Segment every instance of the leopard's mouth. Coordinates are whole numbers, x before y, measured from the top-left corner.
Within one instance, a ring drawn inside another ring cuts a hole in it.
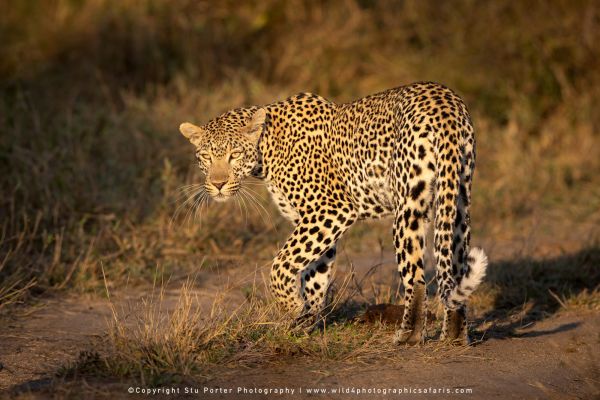
[[[214,184],[209,184],[205,186],[206,190],[212,199],[217,202],[224,202],[235,196],[239,192],[240,186],[230,182],[229,182],[224,185],[217,188]]]
[[[210,194],[212,199],[217,202],[224,202],[235,196],[239,190],[235,190],[229,189],[225,191],[221,190],[222,191],[212,191]]]
[[[217,202],[224,202],[228,200],[228,199],[232,196],[228,194],[224,194],[219,192],[215,195],[211,195],[212,199]]]

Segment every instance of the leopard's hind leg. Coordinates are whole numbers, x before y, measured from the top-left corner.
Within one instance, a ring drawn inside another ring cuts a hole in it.
[[[396,258],[404,289],[404,301],[405,309],[400,328],[396,333],[394,339],[396,343],[418,344],[424,341],[426,324],[426,304],[427,294],[424,267],[425,241],[429,223],[428,215],[432,200],[432,192],[431,187],[434,174],[434,164],[425,156],[420,160],[416,160],[407,168],[403,168],[402,174],[406,174],[406,180],[403,176],[401,180],[410,183],[401,191],[402,197],[396,211],[393,228],[394,243],[396,252]]]
[[[482,279],[487,261],[483,252],[476,252],[477,260],[470,256],[470,217],[471,183],[475,160],[473,131],[472,126],[468,125],[461,130],[453,131],[463,139],[452,141],[452,136],[445,147],[446,159],[455,159],[460,161],[449,165],[445,168],[443,176],[438,173],[437,188],[437,205],[435,225],[435,250],[437,262],[437,278],[438,288],[444,308],[444,318],[440,339],[455,344],[469,344],[466,301],[469,295]]]

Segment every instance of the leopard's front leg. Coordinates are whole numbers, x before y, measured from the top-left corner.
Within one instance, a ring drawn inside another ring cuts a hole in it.
[[[301,272],[300,280],[301,282],[301,295],[306,305],[310,308],[308,318],[310,320],[322,317],[322,312],[327,306],[327,298],[330,286],[331,278],[333,274],[336,251],[336,246],[332,245],[317,261],[310,264]]]
[[[277,255],[273,264],[270,277],[271,289],[274,296],[281,305],[289,312],[291,317],[300,322],[311,321],[322,309],[329,285],[332,264],[335,256],[335,244],[337,240],[352,224],[356,220],[355,213],[348,208],[344,208],[347,213],[332,207],[316,210],[312,213],[302,215],[297,226]]]

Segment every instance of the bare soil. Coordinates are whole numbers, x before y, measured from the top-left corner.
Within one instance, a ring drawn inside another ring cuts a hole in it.
[[[305,358],[290,358],[255,369],[240,367],[218,370],[201,386],[190,386],[201,391],[214,390],[210,398],[236,398],[238,387],[295,389],[294,396],[284,395],[279,398],[371,398],[373,393],[358,395],[352,390],[408,390],[403,394],[374,394],[383,398],[416,397],[523,398],[598,398],[600,392],[600,311],[560,311],[533,322],[513,321],[509,329],[496,328],[480,332],[475,344],[469,347],[446,347],[432,340],[422,346],[397,348],[403,354],[401,363],[382,359],[373,363],[360,364],[355,362],[319,362]],[[0,388],[6,395],[26,398],[67,397],[126,398],[128,382],[99,381],[56,384],[55,377],[58,370],[76,359],[81,351],[87,350],[104,335],[111,313],[108,300],[90,296],[58,296],[44,300],[43,304],[20,312],[0,321],[0,358],[3,368],[0,372]],[[223,286],[234,282],[240,290],[229,290],[231,304],[237,304],[243,300],[243,287],[252,277],[247,268],[228,269],[200,271],[197,281],[197,297],[208,306]],[[113,301],[120,305],[134,304],[150,292],[151,288],[138,287],[114,292]],[[359,277],[368,271],[367,256],[351,258]],[[165,296],[167,307],[173,307],[178,294],[178,282],[173,282]],[[502,326],[503,316],[479,322],[490,326]],[[389,282],[390,270],[387,266],[376,280]],[[391,254],[378,255],[382,264],[390,262]],[[348,262],[341,259],[338,273],[343,274]],[[325,389],[325,393],[309,394],[306,389]],[[260,394],[247,394],[243,398],[268,398]],[[456,390],[472,390],[472,394],[454,394]],[[186,390],[182,385],[180,395]]]

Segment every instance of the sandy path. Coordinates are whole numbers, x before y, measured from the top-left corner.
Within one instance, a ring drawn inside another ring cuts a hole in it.
[[[340,388],[421,390],[431,388],[440,389],[472,389],[472,394],[419,395],[423,398],[431,396],[436,398],[462,397],[487,399],[494,398],[572,398],[591,399],[600,395],[600,343],[598,335],[600,331],[600,313],[588,313],[579,315],[567,314],[554,317],[519,332],[520,338],[491,339],[468,349],[439,350],[427,345],[422,348],[403,348],[405,361],[400,364],[383,363],[375,365],[362,365],[340,363],[323,365],[311,364],[298,366],[298,362],[280,366],[274,371],[239,371],[211,382],[211,386],[218,386],[235,390],[239,387],[282,387],[282,382],[289,388],[301,389],[308,398],[307,388],[324,388],[327,394],[321,394],[318,398],[369,398],[368,394],[362,395],[351,394],[342,395],[331,392]],[[380,398],[405,398],[420,397],[416,393],[399,395],[391,393]]]
[[[369,395],[331,393],[340,388],[410,389],[417,390],[426,388],[449,389],[461,388],[474,390],[468,398],[591,398],[600,396],[600,312],[558,313],[509,336],[491,338],[476,346],[465,349],[441,349],[433,343],[420,348],[402,348],[404,361],[400,364],[383,361],[378,365],[336,362],[321,364],[303,359],[280,363],[258,371],[237,368],[212,378],[206,387],[230,388],[234,393],[238,387],[285,387],[304,390],[301,397],[338,398],[369,398]],[[28,315],[0,321],[0,361],[4,367],[0,372],[0,390],[14,390],[18,387],[38,393],[43,398],[43,389],[49,386],[51,377],[62,366],[76,359],[80,351],[86,349],[106,331],[106,321],[111,315],[108,300],[88,297],[65,297],[45,300],[43,307]],[[255,278],[248,268],[201,272],[198,276],[196,294],[206,306],[224,286],[230,287],[230,304],[242,301],[242,287]],[[112,295],[117,304],[134,303],[149,292],[149,288],[137,288]],[[115,385],[108,391],[97,392],[98,397],[128,397],[124,385]],[[174,306],[180,282],[165,294],[168,307]],[[362,262],[360,257],[353,257],[356,266],[363,274],[374,261]],[[305,390],[313,387],[327,390],[324,394],[310,395]],[[381,398],[426,396],[391,393]],[[235,398],[225,394],[214,394],[211,398]],[[381,280],[389,279],[389,271],[382,270]],[[387,262],[391,255],[385,253],[379,261]],[[266,398],[260,395],[248,395],[244,398]],[[448,398],[447,392],[437,398]],[[347,268],[341,262],[340,270]]]

